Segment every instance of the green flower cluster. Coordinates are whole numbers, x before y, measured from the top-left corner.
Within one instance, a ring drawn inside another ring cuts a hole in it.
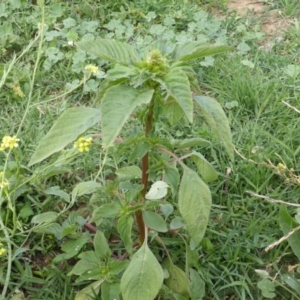
[[[88,152],[90,147],[92,143],[92,139],[91,137],[87,138],[86,137],[82,137],[78,139],[74,144],[74,148],[78,148],[79,152]]]

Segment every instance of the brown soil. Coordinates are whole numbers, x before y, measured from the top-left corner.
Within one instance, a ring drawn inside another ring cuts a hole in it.
[[[279,15],[277,11],[273,10],[272,11],[268,11],[269,8],[267,4],[258,1],[252,0],[229,0],[227,6],[228,4],[229,9],[236,11],[239,15],[244,16],[248,14],[253,14],[262,19],[262,28],[268,37],[274,37],[281,38],[283,33],[289,26],[289,21],[283,18]]]

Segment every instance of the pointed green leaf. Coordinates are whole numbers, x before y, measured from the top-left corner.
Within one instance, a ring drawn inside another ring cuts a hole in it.
[[[37,224],[46,223],[50,222],[55,220],[58,214],[59,213],[49,211],[49,212],[42,213],[37,215],[32,218],[31,223]]]
[[[156,296],[162,286],[163,280],[163,271],[155,256],[148,247],[146,240],[141,248],[132,256],[132,259],[128,267],[125,271],[121,279],[121,289],[122,295],[124,300],[153,300]]]
[[[114,218],[118,216],[121,212],[121,206],[116,204],[112,204],[108,203],[109,204],[104,204],[97,208],[93,213],[92,221],[95,222],[96,222],[104,218]]]
[[[188,288],[189,282],[186,275],[184,271],[175,265],[169,262],[170,261],[165,261],[163,265],[163,267],[167,269],[170,276],[166,279],[165,280],[165,285],[173,291],[174,293],[179,294],[185,297],[189,296],[188,292]]]
[[[148,227],[156,231],[161,232],[166,232],[168,231],[166,223],[162,217],[158,214],[154,212],[150,211],[143,211],[143,218],[146,225]]]
[[[140,168],[136,166],[127,166],[129,167],[124,167],[117,170],[116,173],[120,180],[138,179],[141,178],[142,174],[142,172]]]
[[[217,173],[211,164],[206,160],[202,154],[195,152],[193,152],[192,155],[192,159],[193,161],[196,165],[200,174],[204,180],[206,182],[210,182],[214,181],[218,178],[218,174]]]
[[[77,275],[79,276],[91,270],[96,268],[97,266],[97,264],[96,264],[82,260],[79,260],[68,274],[67,274],[68,276]]]
[[[96,232],[94,239],[94,246],[96,255],[101,259],[105,259],[111,256],[111,251],[107,242],[106,238],[102,232],[98,231]]]
[[[90,238],[90,236],[86,234],[86,235],[81,236],[80,238],[69,240],[62,244],[61,249],[66,253],[58,254],[53,260],[53,262],[59,262],[73,257],[79,253],[79,252],[82,248],[87,242]]]
[[[106,281],[106,282],[103,283],[101,287],[101,300],[119,300],[121,291],[120,290],[120,284],[118,283],[110,283]]]
[[[88,194],[94,193],[96,190],[102,186],[101,184],[94,181],[89,181],[85,182],[81,182],[79,183],[73,188],[72,193],[72,199],[74,202],[75,198],[76,198],[83,195]]]
[[[187,229],[192,239],[197,246],[202,239],[205,233],[210,213],[211,205],[211,194],[209,189],[207,186],[194,171],[188,168],[184,168],[184,171],[179,190],[178,204],[180,213],[183,219],[186,224]]]
[[[118,219],[118,222],[117,229],[124,244],[127,252],[130,254],[132,253],[132,244],[133,244],[131,235],[133,222],[133,218],[130,214],[129,216],[123,216]]]
[[[100,110],[92,108],[84,107],[76,107],[67,110],[59,117],[46,135],[37,146],[36,150],[30,159],[29,166],[37,163],[43,160],[53,154],[61,150],[70,143],[75,140],[78,136],[97,123],[100,122]]]
[[[211,144],[210,142],[204,139],[200,138],[193,138],[189,139],[186,139],[178,141],[171,142],[174,144],[174,148],[179,149],[183,149],[187,148],[200,146],[201,147],[210,146]]]
[[[175,125],[184,117],[184,113],[182,109],[179,104],[170,98],[169,98],[167,102],[163,107],[163,113],[166,117],[170,123],[171,125]]]
[[[170,69],[172,70],[164,76],[163,80],[166,86],[167,91],[171,97],[175,99],[175,100],[180,106],[187,117],[188,121],[192,123],[193,119],[193,105],[192,94],[190,88],[190,84],[188,78],[184,72],[179,69],[175,70]]]
[[[70,198],[69,194],[62,190],[61,190],[59,186],[55,186],[51,187],[44,191],[46,193],[44,194],[51,195],[55,195],[61,198],[65,201],[69,203],[70,202]]]
[[[214,45],[204,44],[200,42],[194,41],[186,43],[177,45],[176,46],[171,55],[174,60],[187,61],[195,59],[204,58],[204,57],[219,54],[233,50],[233,48],[225,45]]]
[[[131,62],[138,61],[138,58],[134,52],[133,48],[128,44],[113,40],[99,39],[100,40],[88,41],[81,41],[75,44],[80,49],[96,56],[104,59],[114,63],[127,64],[131,64]]]
[[[148,153],[151,148],[151,145],[147,143],[140,142],[133,148],[128,160],[130,162],[128,163],[132,163],[135,159],[140,159],[147,153]]]
[[[234,147],[232,143],[232,139],[231,132],[228,120],[220,104],[214,99],[209,97],[203,96],[195,96],[194,99],[199,105],[201,109],[201,112],[206,120],[206,121],[211,128],[218,137],[224,144],[225,150],[226,148],[227,153],[232,161],[234,160]]]
[[[124,86],[118,85],[119,86],[114,86],[107,90],[103,97],[102,101],[101,110],[101,114],[102,120],[101,120],[103,139],[103,144],[104,148],[108,147],[112,144],[127,120],[136,107],[141,105],[150,103],[153,95],[154,90],[150,89],[150,90],[143,91],[137,90],[131,87]]]
[[[296,290],[297,295],[300,295],[300,284],[298,280],[291,274],[283,274],[281,277],[287,285],[289,285],[295,292]]]
[[[107,80],[112,81],[114,81],[124,78],[130,79],[129,78],[134,76],[138,76],[138,74],[137,70],[131,67],[129,67],[117,64],[113,69],[111,69],[107,72],[106,79]]]
[[[165,204],[160,204],[160,210],[163,215],[167,218],[173,213],[174,209],[174,208],[171,204],[167,203]]]
[[[285,205],[281,205],[280,207],[279,216],[279,224],[284,234],[285,235],[292,231],[295,227],[299,226],[299,225],[289,214]],[[299,248],[300,242],[300,231],[298,230],[292,234],[287,240],[294,253],[298,258],[300,261],[300,246]]]
[[[164,171],[165,182],[170,185],[171,189],[173,195],[177,194],[178,190],[178,187],[180,179],[180,175],[177,169],[173,167],[169,167]]]
[[[178,216],[177,216],[173,218],[170,224],[170,229],[175,230],[179,228],[184,227],[186,225],[183,221],[182,217]]]
[[[198,272],[193,269],[190,269],[190,283],[188,288],[189,294],[192,300],[202,300],[205,295],[205,284]]]
[[[92,299],[94,295],[99,293],[101,286],[101,285],[104,281],[104,279],[102,279],[92,283],[83,289],[76,295],[75,300],[91,300],[91,297]]]

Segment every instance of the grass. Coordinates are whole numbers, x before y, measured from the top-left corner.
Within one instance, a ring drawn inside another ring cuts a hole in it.
[[[298,77],[294,78],[283,72],[288,65],[299,65],[299,45],[297,41],[300,32],[296,20],[287,31],[282,42],[274,45],[270,52],[260,49],[256,37],[250,38],[251,30],[241,19],[233,20],[231,15],[221,22],[209,16],[206,21],[209,26],[200,31],[188,31],[187,24],[193,22],[194,9],[200,5],[209,10],[217,3],[209,1],[191,2],[171,1],[163,4],[159,1],[138,1],[131,3],[119,1],[119,6],[108,1],[101,7],[95,7],[94,2],[82,1],[46,3],[46,22],[49,27],[43,47],[42,59],[38,66],[32,97],[32,103],[20,133],[22,150],[15,152],[22,165],[8,165],[8,172],[15,175],[11,180],[29,177],[34,174],[26,165],[37,144],[60,114],[68,107],[91,104],[98,91],[90,81],[91,90],[82,92],[82,87],[64,96],[55,98],[66,91],[66,84],[74,84],[82,79],[81,69],[94,58],[84,56],[73,47],[66,45],[72,30],[79,33],[78,39],[88,35],[95,37],[114,37],[144,45],[157,36],[148,29],[152,25],[162,25],[167,16],[176,20],[176,25],[164,25],[162,36],[166,37],[172,30],[185,30],[186,35],[207,37],[208,41],[226,38],[227,42],[237,47],[242,43],[249,45],[249,50],[239,54],[224,55],[216,58],[212,66],[198,66],[199,81],[204,94],[214,96],[224,107],[230,121],[235,146],[238,153],[233,164],[229,161],[218,141],[213,140],[212,148],[206,149],[206,157],[212,159],[220,175],[219,180],[211,185],[213,193],[213,205],[208,230],[199,250],[199,256],[195,265],[206,284],[206,299],[265,299],[257,285],[260,279],[255,270],[260,269],[267,270],[272,278],[276,278],[276,299],[300,299],[299,295],[279,277],[288,272],[289,267],[298,263],[286,241],[266,253],[263,248],[279,239],[283,234],[278,223],[279,206],[251,196],[248,191],[294,203],[298,202],[299,186],[287,185],[275,171],[267,166],[269,159],[275,166],[283,160],[297,175],[300,170],[299,155],[300,150],[299,126],[299,114],[284,105],[283,100],[299,109]],[[43,193],[49,186],[58,186],[70,192],[74,183],[96,177],[99,160],[95,150],[95,158],[91,155],[84,156],[67,166],[68,173],[47,179],[41,178],[31,185],[27,184],[20,188],[14,202],[17,221],[12,219],[13,212],[5,215],[6,203],[0,212],[9,226],[16,221],[12,244],[25,249],[14,261],[7,299],[11,299],[16,289],[22,291],[27,299],[73,299],[78,288],[74,283],[74,278],[66,275],[74,263],[68,261],[63,266],[50,261],[60,250],[57,239],[46,235],[28,232],[32,215],[47,211],[53,204],[61,206],[53,196]],[[1,89],[0,135],[13,135],[19,127],[25,110],[37,52],[37,43],[15,64]],[[4,33],[1,42],[1,64],[8,67],[15,54],[19,55],[36,33],[36,25],[41,19],[40,11],[33,1],[30,6],[31,13],[23,14],[27,9],[21,1],[12,2],[6,8],[18,22],[5,30],[6,35],[12,30],[17,39],[11,41]],[[169,134],[176,136],[211,137],[210,132],[198,117],[193,125],[177,124]],[[294,1],[274,1],[275,6],[282,8],[286,17],[294,16],[299,10],[299,5]],[[82,198],[74,209],[90,212],[92,208],[89,198]],[[179,262],[185,251],[174,242],[173,255]],[[115,164],[113,156],[108,158],[103,175],[109,175]],[[6,260],[0,257],[0,284],[4,283]],[[13,92],[12,84],[17,82],[26,95],[23,99]],[[131,25],[135,27],[142,26],[137,36],[125,36]],[[157,17],[148,24],[142,16],[157,10]],[[77,27],[68,28],[65,21],[69,18],[74,18]],[[111,19],[120,20],[125,28],[112,26]],[[245,25],[246,31],[237,32],[234,25]],[[58,54],[46,54],[50,47],[58,49]],[[95,29],[90,22],[100,20],[101,24]],[[26,204],[33,210],[26,212],[20,213]],[[58,37],[52,39],[50,31],[59,33]],[[105,70],[105,61],[95,61]],[[238,102],[235,107],[227,108],[234,101]],[[69,213],[65,213],[61,219],[61,224]],[[169,10],[164,10],[164,5],[171,5]],[[1,155],[0,168],[5,159]],[[63,56],[56,63],[60,52]],[[40,254],[44,262],[37,260]],[[5,242],[4,236],[0,233],[0,238]],[[291,214],[295,214],[295,209],[290,209]],[[295,278],[300,277],[296,271]]]

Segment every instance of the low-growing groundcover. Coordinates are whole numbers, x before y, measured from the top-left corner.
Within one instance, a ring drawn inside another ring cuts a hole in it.
[[[261,200],[257,194],[297,203],[298,188],[299,114],[285,103],[298,107],[297,25],[291,26],[282,43],[275,44],[268,54],[261,46],[263,35],[259,30],[259,21],[230,15],[222,21],[212,18],[203,8],[211,9],[209,0],[202,3],[179,1],[104,2],[100,5],[87,1],[33,3],[12,0],[1,4],[1,107],[0,184],[1,191],[0,276],[2,299],[118,299],[121,293],[125,299],[262,299],[296,299],[300,298],[297,267],[299,259],[297,233],[265,253],[265,248],[298,226],[296,210]],[[233,155],[226,120],[219,103],[228,117],[236,150],[235,161],[230,161]],[[185,196],[187,192],[194,205],[204,204],[201,217]],[[194,109],[189,94],[184,88],[188,83],[194,96]],[[227,54],[206,56],[230,49],[225,44],[236,47]],[[214,47],[202,52],[204,43],[214,43]]]

